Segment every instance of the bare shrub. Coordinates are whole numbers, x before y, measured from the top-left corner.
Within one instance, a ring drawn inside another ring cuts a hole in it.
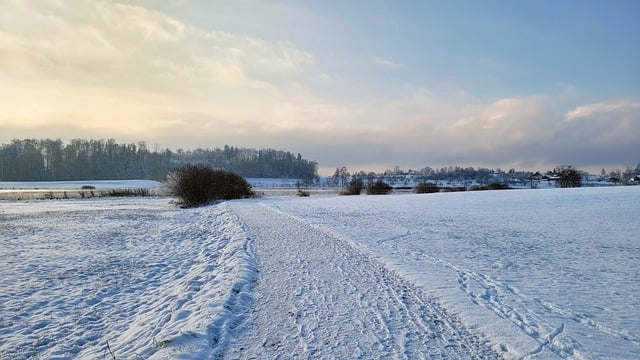
[[[226,200],[246,198],[255,196],[250,184],[242,177],[232,172],[212,168],[211,166],[203,164],[188,164],[175,172],[171,177],[173,184],[170,185],[171,194],[179,198],[180,204],[184,207],[194,207],[203,205],[218,200]]]
[[[340,193],[340,195],[360,195],[364,187],[364,183],[362,179],[361,178],[353,177],[345,189],[343,189]]]
[[[555,183],[562,188],[578,187],[582,187],[582,177],[579,171],[571,166],[559,166],[554,170],[558,176],[558,178]]]
[[[367,193],[371,195],[385,195],[391,193],[393,189],[390,185],[385,182],[381,180],[376,181],[368,184],[367,187]]]
[[[440,192],[440,188],[435,184],[428,182],[424,183],[424,182],[415,186],[412,191],[417,194],[430,193],[435,193]]]
[[[441,191],[444,192],[463,192],[467,190],[466,187],[462,186],[447,186],[449,187],[445,187],[441,188]]]
[[[111,189],[106,192],[106,196],[117,197],[123,197],[144,196],[150,196],[150,190],[145,188],[125,188],[123,189]]]
[[[474,191],[493,190],[502,190],[511,189],[509,185],[495,182],[485,185],[475,185],[469,188],[470,191]]]

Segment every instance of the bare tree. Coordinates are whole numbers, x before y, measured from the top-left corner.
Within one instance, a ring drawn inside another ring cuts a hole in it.
[[[555,183],[562,188],[577,187],[581,187],[582,183],[582,177],[580,171],[569,165],[567,166],[559,166],[553,171],[557,174],[558,178]]]
[[[343,166],[341,167],[336,168],[335,172],[333,176],[334,180],[340,187],[344,187],[346,186],[348,181],[351,176],[347,168],[348,167]]]

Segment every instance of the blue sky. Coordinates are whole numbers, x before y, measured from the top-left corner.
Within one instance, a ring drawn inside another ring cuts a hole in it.
[[[72,1],[68,2],[8,0],[0,19],[0,107],[0,142],[22,137],[115,138],[120,141],[146,140],[149,144],[173,148],[215,147],[225,145],[277,148],[297,152],[318,161],[325,174],[344,164],[353,170],[383,170],[398,165],[405,169],[451,165],[541,169],[565,163],[592,171],[635,166],[640,160],[640,65],[640,3],[633,1],[208,1]]]
[[[177,17],[205,28],[255,36],[271,41],[290,41],[298,47],[315,55],[319,71],[339,73],[361,81],[371,78],[372,82],[389,86],[405,83],[416,83],[434,88],[461,88],[490,98],[541,93],[558,86],[577,86],[585,92],[600,96],[621,96],[638,92],[640,85],[640,48],[637,44],[640,32],[640,24],[637,20],[640,6],[636,1],[352,1],[337,2],[303,1],[264,2],[237,1],[230,5],[228,1],[185,1],[165,4],[164,10],[174,12]]]

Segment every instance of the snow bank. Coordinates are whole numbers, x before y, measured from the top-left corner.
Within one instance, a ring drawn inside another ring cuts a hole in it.
[[[0,357],[16,359],[38,357],[51,359],[74,358],[164,358],[197,359],[210,357],[222,352],[244,321],[251,298],[250,293],[256,274],[255,258],[252,241],[243,225],[226,204],[180,211],[162,199],[77,200],[43,201],[0,204],[0,272]]]

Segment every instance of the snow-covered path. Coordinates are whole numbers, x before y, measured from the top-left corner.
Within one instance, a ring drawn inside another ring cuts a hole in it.
[[[468,332],[455,316],[449,314],[432,298],[402,278],[391,272],[370,256],[331,234],[254,201],[234,202],[231,206],[248,226],[255,244],[259,271],[256,286],[253,291],[253,311],[248,318],[246,331],[233,344],[225,355],[229,358],[321,358],[325,359],[366,358],[478,358],[489,359],[498,357],[491,349]]]
[[[342,248],[360,254],[358,258],[405,284],[415,292],[426,294],[427,303],[437,303],[445,314],[455,315],[465,329],[503,358],[570,358],[581,359],[602,358],[635,359],[640,348],[639,279],[640,242],[637,236],[640,226],[637,220],[639,187],[599,188],[535,190],[418,195],[334,197],[321,197],[290,199],[265,199],[261,203],[273,212],[283,214],[326,235]],[[292,234],[290,240],[284,234],[269,241],[295,243],[288,246],[304,246],[309,254],[319,251],[318,241],[311,243],[302,236]],[[265,240],[256,235],[257,257],[276,255],[261,253],[260,247],[269,236],[267,232]],[[260,211],[263,217],[278,224],[282,217]],[[346,276],[351,282],[367,275]],[[275,225],[288,232],[291,225]],[[368,282],[359,281],[361,288],[369,288]],[[323,277],[321,271],[313,275]]]

